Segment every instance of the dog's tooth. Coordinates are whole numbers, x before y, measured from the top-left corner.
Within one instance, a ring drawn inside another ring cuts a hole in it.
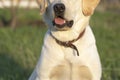
[[[66,23],[65,19],[64,22],[65,23]]]

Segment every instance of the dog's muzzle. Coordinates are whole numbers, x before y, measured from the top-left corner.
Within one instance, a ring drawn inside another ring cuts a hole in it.
[[[53,7],[55,15],[55,17],[53,21],[53,25],[59,28],[63,28],[66,27],[71,28],[73,26],[74,22],[75,21],[71,20],[69,21],[64,18],[65,9],[65,5],[61,3],[58,3],[53,6]]]

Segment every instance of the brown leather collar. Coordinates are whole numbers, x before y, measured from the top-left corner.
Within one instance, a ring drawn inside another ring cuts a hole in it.
[[[79,38],[73,39],[74,40],[64,42],[60,41],[53,36],[51,32],[52,37],[53,37],[56,41],[59,45],[61,45],[65,47],[69,47],[77,51],[77,56],[79,56],[79,52],[77,48],[73,43],[80,39],[84,34],[86,29],[84,29],[80,34],[78,37]]]

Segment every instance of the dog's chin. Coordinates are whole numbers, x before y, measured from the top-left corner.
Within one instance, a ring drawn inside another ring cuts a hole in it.
[[[72,28],[70,28],[66,26],[62,28],[59,28],[59,27],[55,25],[54,28],[54,30],[59,31],[67,31],[71,29]]]
[[[69,21],[61,17],[55,17],[53,21],[53,25],[55,29],[55,30],[62,31],[66,31],[72,28],[72,27],[74,23],[74,21],[72,20]]]

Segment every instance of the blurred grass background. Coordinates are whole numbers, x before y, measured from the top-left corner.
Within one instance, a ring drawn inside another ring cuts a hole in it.
[[[43,38],[47,28],[43,22],[41,17],[39,14],[39,10],[37,9],[19,9],[17,12],[17,19],[18,19],[16,28],[13,29],[9,24],[11,17],[9,9],[5,8],[7,9],[0,9],[0,80],[27,80],[34,68],[40,55],[41,47],[43,43]],[[100,5],[95,12],[95,14],[91,17],[90,24],[92,28],[96,38],[97,44],[98,49],[102,64],[103,72],[102,80],[120,80],[120,30],[120,7],[116,6],[111,7],[109,6],[105,8],[101,2]]]

